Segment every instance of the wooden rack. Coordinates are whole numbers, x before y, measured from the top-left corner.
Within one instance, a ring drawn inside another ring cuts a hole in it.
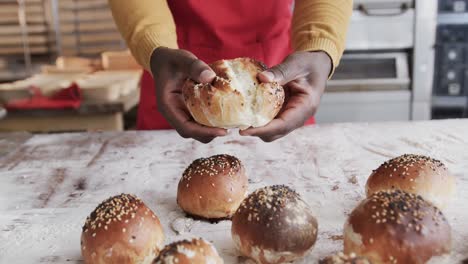
[[[117,51],[125,49],[125,44],[116,27],[106,0],[1,0],[0,5],[0,82],[11,81],[24,78],[38,72],[41,64],[51,64],[57,57],[66,56],[98,57],[102,52],[111,51]]]
[[[46,1],[34,0],[4,0],[0,2],[0,82],[23,78],[32,74],[38,69],[40,64],[49,62],[54,51],[54,40],[51,36],[50,27],[47,18],[47,8]]]
[[[51,0],[57,4],[56,12],[52,13],[55,22],[55,29],[59,34],[57,45],[59,53],[58,55],[73,56],[96,56],[105,51],[121,50],[125,48],[125,44],[120,35],[113,21],[111,12],[109,8],[106,0]]]

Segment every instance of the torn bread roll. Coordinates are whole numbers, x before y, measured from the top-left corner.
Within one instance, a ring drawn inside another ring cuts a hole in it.
[[[446,207],[454,195],[455,191],[455,177],[450,173],[445,165],[440,161],[426,156],[410,154],[406,154],[387,161],[378,167],[369,177],[366,184],[366,192],[368,196],[380,191],[385,190],[399,189],[406,192],[420,195],[426,200],[432,203],[442,209]]]
[[[233,215],[247,194],[248,188],[248,179],[244,167],[239,159],[230,155],[223,154],[221,155],[215,155],[208,158],[201,158],[192,162],[184,172],[178,184],[177,199],[178,205],[189,215],[209,220],[213,220],[229,218]]]
[[[122,194],[110,198],[99,204],[86,220],[82,230],[81,241],[81,250],[84,262],[88,264],[95,264],[118,263],[126,264],[137,263],[151,263],[163,247],[164,235],[162,227],[158,218],[140,199],[132,195],[126,194]]]
[[[451,252],[451,228],[443,213],[431,203],[424,200],[421,196],[404,192],[400,190],[382,191],[373,194],[358,205],[351,213],[344,227],[344,254],[353,252],[360,256],[365,256],[373,263],[401,263],[424,264],[434,256],[438,256]]]
[[[223,264],[223,260],[219,255],[215,247],[209,242],[201,238],[199,239],[185,240],[172,243],[168,245],[162,250],[157,258],[153,262],[153,264]]]
[[[284,263],[293,261],[303,257],[314,245],[316,241],[318,226],[317,221],[310,207],[303,201],[298,193],[286,186],[282,185],[276,185],[258,189],[247,197],[242,203],[232,218],[232,226],[231,233],[236,246],[244,256],[251,258],[258,263],[265,264],[269,264]]]
[[[260,127],[269,123],[279,112],[283,104],[285,97],[284,88],[277,83],[261,83],[257,78],[257,74],[267,69],[265,65],[255,60],[248,58],[237,58],[239,59],[217,61],[210,65],[216,75],[212,83],[204,84],[195,83],[193,80],[187,80],[183,87],[183,97],[187,107],[195,121],[206,126],[224,128],[236,128],[245,129],[251,127]]]

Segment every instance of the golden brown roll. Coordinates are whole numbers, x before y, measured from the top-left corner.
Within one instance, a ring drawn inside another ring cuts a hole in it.
[[[211,157],[198,159],[192,162],[188,168],[184,171],[183,175],[178,184],[177,201],[178,205],[189,215],[212,220],[217,219],[230,218],[237,209],[247,193],[248,187],[248,179],[246,175],[245,170],[240,160],[233,156],[227,155],[216,155]]]
[[[367,258],[358,256],[357,255],[353,253],[349,254],[345,254],[341,252],[340,252],[336,254],[325,258],[319,261],[319,264],[372,264]]]
[[[260,263],[281,263],[293,261],[302,257],[312,248],[315,243],[317,236],[317,221],[310,208],[301,198],[298,193],[286,186],[280,185],[276,185],[258,189],[247,197],[233,216],[231,233],[236,246],[240,250],[243,255],[251,258]]]
[[[283,87],[276,83],[262,83],[258,81],[257,74],[265,70],[266,66],[259,62],[249,58],[240,58],[231,60],[221,60],[209,65],[217,75],[212,83],[204,84],[200,84],[196,83],[191,80],[187,80],[183,87],[183,94],[184,100],[192,116],[197,122],[206,126],[225,128],[236,128],[245,129],[249,127],[258,127],[263,126],[270,122],[279,112],[283,104],[285,96]]]
[[[185,240],[173,243],[168,245],[161,251],[159,256],[153,261],[153,264],[223,264],[223,260],[218,254],[216,248],[212,244],[207,241],[200,238],[201,239],[192,239],[191,241]]]
[[[432,257],[449,253],[451,248],[451,228],[441,211],[418,195],[408,193],[398,190],[392,191],[382,191],[374,194],[367,198],[352,211],[344,227],[344,253],[354,252],[358,255],[367,257],[373,263],[405,263],[420,264],[425,263]]]
[[[164,235],[159,219],[140,199],[132,195],[126,194],[122,194],[110,198],[99,204],[86,220],[81,237],[81,249],[84,262],[100,264],[105,263],[120,263],[124,264],[137,263],[151,263],[154,258],[158,255],[161,248],[163,247]]]
[[[368,196],[373,194],[382,190],[399,189],[403,191],[420,195],[424,198],[440,208],[444,208],[449,202],[455,192],[455,178],[450,173],[443,163],[432,158],[420,155],[406,154],[390,160],[384,163],[371,174],[367,181],[366,188],[366,192]]]

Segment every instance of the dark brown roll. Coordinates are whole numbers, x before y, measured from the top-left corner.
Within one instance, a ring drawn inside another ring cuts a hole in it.
[[[201,239],[192,239],[191,241],[185,240],[172,243],[168,245],[161,251],[159,256],[153,261],[153,264],[223,264],[223,260],[218,254],[216,248],[212,244],[207,241],[200,238]]]
[[[163,247],[164,235],[162,227],[158,218],[140,199],[132,195],[126,194],[122,194],[110,198],[99,204],[86,220],[81,237],[81,249],[84,262],[101,264],[108,263],[120,263],[124,264],[143,263],[151,263],[154,258],[158,255],[161,248]]]
[[[283,104],[285,96],[283,87],[276,83],[262,83],[257,80],[257,74],[267,69],[264,64],[249,58],[239,58],[231,60],[222,60],[212,63],[210,66],[217,75],[212,83],[206,84],[198,84],[189,79],[184,85],[182,90],[186,105],[193,117],[197,122],[206,126],[225,128],[239,128],[244,129],[250,127],[258,127],[263,126],[270,122],[279,112]]]
[[[353,253],[349,254],[345,254],[341,252],[340,252],[336,254],[325,258],[319,261],[319,264],[372,264],[367,258],[358,256],[357,255]]]
[[[187,214],[210,220],[229,218],[233,215],[246,195],[248,188],[248,179],[246,175],[245,170],[240,160],[233,156],[227,155],[216,155],[211,157],[198,159],[192,162],[188,168],[184,171],[183,175],[178,184],[177,201],[178,204]]]
[[[260,263],[281,263],[293,261],[302,257],[312,248],[315,243],[317,236],[317,221],[310,208],[301,198],[298,193],[288,187],[281,185],[275,185],[258,189],[247,197],[233,216],[231,233],[236,246],[240,250],[243,255],[251,258]]]
[[[344,253],[354,252],[358,255],[367,257],[373,263],[405,263],[420,264],[425,263],[433,257],[449,253],[451,248],[451,229],[449,224],[441,211],[418,195],[408,193],[398,190],[392,191],[382,191],[374,194],[366,199],[352,211],[344,228]]]
[[[371,174],[367,181],[366,188],[366,192],[368,196],[383,190],[399,189],[403,191],[420,195],[425,199],[442,209],[446,207],[453,196],[455,192],[455,178],[448,170],[446,166],[441,161],[420,155],[406,154],[390,160],[384,163]]]

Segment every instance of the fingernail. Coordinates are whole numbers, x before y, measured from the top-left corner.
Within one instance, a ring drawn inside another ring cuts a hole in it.
[[[208,82],[212,80],[210,79],[212,79],[217,75],[212,71],[207,69],[207,70],[202,71],[201,75],[200,73],[200,79],[204,82]]]
[[[250,134],[248,131],[244,130],[239,130],[239,134],[242,136],[249,136]]]
[[[265,71],[264,73],[263,71],[263,75],[271,82],[274,81],[274,80],[275,77],[273,73],[269,71]]]
[[[225,130],[220,130],[222,131],[218,131],[214,134],[218,137],[222,137],[227,135],[227,131]]]

